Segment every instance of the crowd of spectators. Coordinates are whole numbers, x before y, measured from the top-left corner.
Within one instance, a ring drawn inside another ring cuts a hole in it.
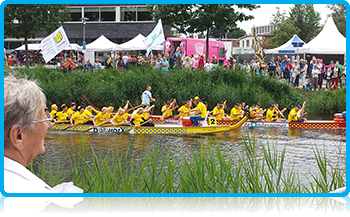
[[[215,70],[221,67],[226,67],[233,70],[245,70],[249,75],[274,77],[282,79],[291,84],[291,88],[298,88],[299,86],[306,90],[317,91],[320,89],[331,90],[336,89],[340,86],[342,88],[346,86],[346,63],[343,67],[338,61],[332,61],[327,65],[320,59],[313,56],[310,62],[302,59],[291,61],[286,54],[283,60],[280,56],[272,57],[268,63],[261,64],[259,60],[254,56],[250,62],[244,60],[243,64],[239,63],[232,57],[229,58],[229,65],[221,66],[216,57],[212,55],[211,60],[201,55],[198,62],[193,55],[189,56],[175,51],[170,54],[163,55],[159,53],[151,53],[148,57],[140,52],[136,55],[121,51],[117,51],[113,56],[109,55],[102,64],[98,58],[93,61],[89,60],[84,61],[83,54],[77,54],[72,51],[63,51],[47,64],[58,65],[62,73],[70,73],[74,70],[85,72],[91,71],[95,72],[100,69],[116,68],[120,70],[129,70],[131,66],[135,66],[150,65],[156,69],[160,69],[166,73],[174,69],[198,69],[208,71]],[[26,58],[24,52],[13,52],[8,57],[6,61],[6,66],[20,66],[25,64]],[[29,53],[29,59],[30,65],[46,64],[40,51],[33,51]]]

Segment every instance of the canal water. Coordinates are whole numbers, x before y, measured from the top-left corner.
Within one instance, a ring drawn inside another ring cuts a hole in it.
[[[345,129],[319,130],[292,129],[284,128],[254,128],[242,127],[239,129],[222,133],[207,135],[143,135],[121,134],[107,134],[87,133],[60,131],[48,131],[45,140],[46,152],[34,159],[34,165],[41,167],[45,160],[48,165],[52,165],[55,172],[55,167],[59,164],[62,169],[68,174],[71,168],[67,157],[70,151],[74,150],[78,152],[82,152],[82,141],[88,147],[92,147],[96,153],[101,153],[102,157],[110,150],[118,149],[119,152],[124,153],[130,148],[134,160],[142,160],[144,151],[150,149],[154,146],[161,146],[161,150],[165,151],[174,157],[191,157],[193,152],[202,150],[202,148],[211,147],[218,148],[225,151],[225,157],[233,156],[241,152],[244,145],[244,140],[255,138],[258,155],[262,152],[262,146],[274,145],[279,152],[286,148],[284,167],[286,171],[292,168],[299,177],[301,184],[308,185],[310,179],[312,181],[312,175],[318,175],[318,169],[314,152],[316,147],[321,151],[325,151],[328,165],[342,169],[345,175],[346,145],[346,138]]]

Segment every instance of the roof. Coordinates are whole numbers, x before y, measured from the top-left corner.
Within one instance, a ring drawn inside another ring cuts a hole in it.
[[[284,44],[276,48],[272,49],[266,49],[265,52],[267,54],[284,53],[296,53],[297,48],[293,46],[293,44],[294,42],[301,43],[305,44],[305,42],[304,42],[295,34],[291,39]],[[298,53],[300,53],[299,50]],[[300,49],[299,47],[298,49]]]
[[[318,54],[345,54],[346,52],[346,39],[339,31],[336,26],[332,17],[329,17],[324,27],[319,34],[306,45],[298,50],[303,53]]]
[[[116,39],[129,39],[133,38],[139,34],[147,35],[151,33],[155,27],[157,23],[153,22],[98,22],[94,23],[88,22],[90,23],[86,23],[85,30],[85,35],[86,41],[92,41],[100,37],[102,33],[104,36],[112,41],[117,42]],[[83,38],[83,25],[80,21],[76,23],[64,23],[63,26],[69,39],[79,39]],[[171,36],[170,27],[168,26],[163,26],[163,30],[166,38]],[[49,35],[47,32],[43,31],[36,34],[36,37],[41,37],[43,38]]]

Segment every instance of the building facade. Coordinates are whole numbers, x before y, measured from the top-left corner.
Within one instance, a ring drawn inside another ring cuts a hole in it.
[[[71,4],[68,5],[71,16],[71,21],[67,22],[62,25],[71,43],[75,43],[82,45],[84,34],[84,25],[82,19],[84,17],[88,18],[85,25],[85,40],[87,44],[93,41],[102,35],[103,35],[113,42],[120,44],[133,38],[140,33],[146,37],[153,30],[157,23],[153,21],[150,13],[145,4],[135,5],[111,4]],[[17,39],[7,35],[4,40],[4,45],[6,49],[14,49],[20,46],[24,43],[24,39]],[[36,34],[34,39],[29,39],[28,43],[40,43],[42,39],[49,35],[51,33],[44,32],[40,32]],[[170,37],[171,33],[170,31],[171,27],[167,26],[163,26],[165,37]]]

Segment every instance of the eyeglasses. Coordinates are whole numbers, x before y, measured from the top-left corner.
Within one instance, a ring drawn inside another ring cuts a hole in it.
[[[50,118],[46,118],[48,119],[37,120],[39,121],[34,121],[31,123],[36,123],[47,122],[48,123],[52,121],[54,119]]]

